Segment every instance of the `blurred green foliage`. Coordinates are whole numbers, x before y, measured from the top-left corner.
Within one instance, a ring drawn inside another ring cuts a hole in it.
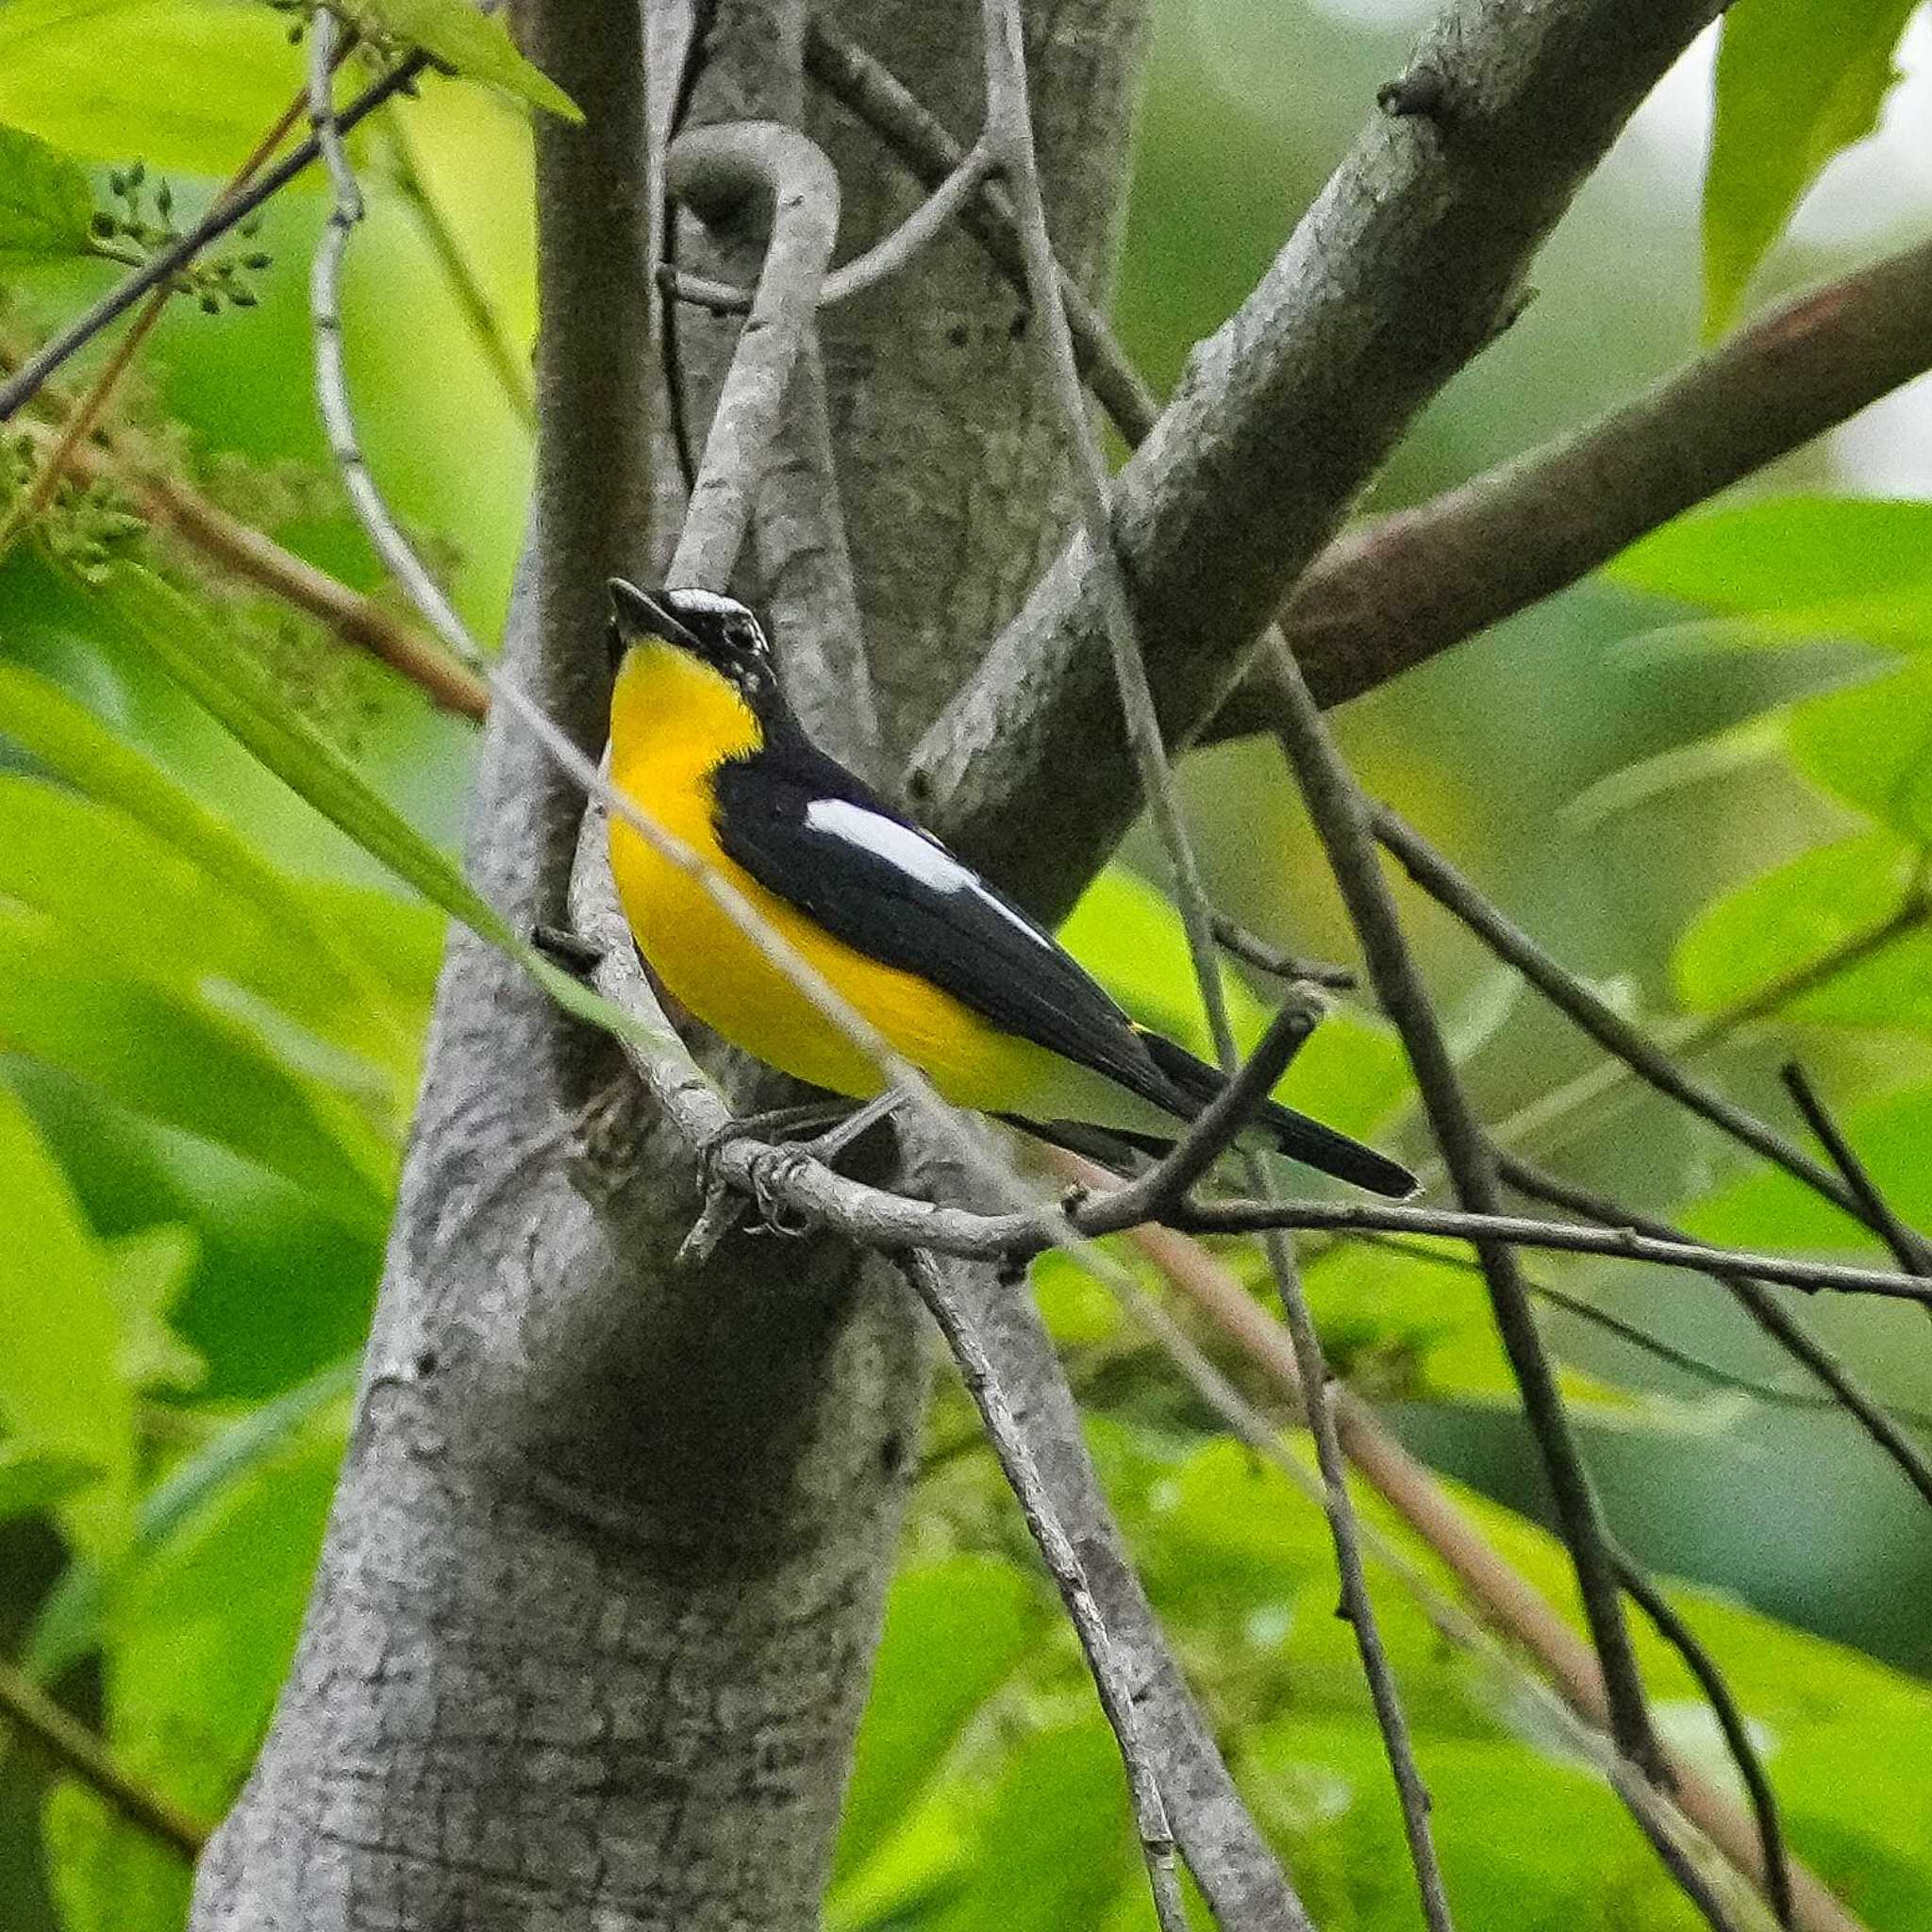
[[[0,558],[0,1618],[21,1669],[58,1689],[131,1769],[196,1817],[218,1817],[247,1769],[291,1652],[338,1460],[448,912],[508,941],[449,862],[473,749],[466,729],[142,524],[123,492],[70,490]],[[1812,453],[1745,500],[1683,519],[1582,588],[1352,709],[1351,755],[1562,953],[1767,1110],[1776,1059],[1801,1050],[1902,1213],[1932,1220],[1932,939],[1924,880],[1932,825],[1932,507],[1857,497]],[[1572,1313],[1544,1316],[1623,1540],[1690,1579],[1673,1597],[1728,1672],[1765,1753],[1794,1845],[1878,1932],[1932,1923],[1932,1820],[1916,1770],[1927,1726],[1932,1537],[1894,1474],[1848,1425],[1712,1388]],[[960,1393],[938,1400],[850,1795],[827,1920],[834,1927],[1139,1927],[1149,1922],[1111,1741]],[[1049,1257],[1034,1285],[1084,1397],[1108,1489],[1250,1798],[1325,1932],[1415,1923],[1397,1816],[1315,1507],[1224,1438],[1087,1276]],[[1443,485],[1612,399],[1807,260],[1780,236],[1813,177],[1870,126],[1889,84],[1903,0],[1739,0],[1724,24],[1702,211],[1632,142],[1591,187],[1540,267],[1544,299],[1424,417],[1377,489],[1382,505]],[[522,397],[448,281],[457,259],[518,346],[533,318],[527,122],[501,91],[567,108],[456,0],[371,0],[367,24],[425,40],[484,85],[436,79],[355,137],[372,211],[351,260],[347,325],[371,458],[414,529],[432,534],[464,615],[491,633],[506,601],[530,464]],[[0,341],[11,354],[100,292],[118,170],[187,221],[301,86],[287,18],[252,0],[0,0]],[[1118,314],[1130,349],[1163,384],[1271,258],[1405,51],[1397,27],[1309,0],[1158,4]],[[1507,1668],[1444,1641],[1424,1600],[1384,1568],[1374,1578],[1464,1924],[1632,1932],[1693,1923],[1618,1805]],[[172,308],[114,418],[158,460],[358,589],[379,579],[326,468],[309,395],[301,272],[323,215],[310,180],[270,208],[248,313]],[[1523,1574],[1574,1614],[1480,1287],[1457,1252],[1334,1245],[1308,1255],[1307,1287],[1334,1362],[1426,1454]],[[1872,1242],[1836,1211],[1620,1082],[1543,1110],[1536,1144],[1606,1188],[1727,1241],[1861,1254]],[[18,1751],[0,1760],[0,1915],[9,1926],[166,1932],[182,1919],[183,1868],[80,1789]],[[1183,776],[1215,894],[1232,914],[1298,951],[1349,943],[1291,791],[1268,754],[1245,744],[1191,760]],[[1426,908],[1413,922],[1478,1100],[1498,1120],[1594,1062]],[[1183,941],[1141,839],[1074,912],[1067,940],[1147,1022],[1205,1043]],[[1740,1377],[1806,1386],[1708,1286],[1544,1257],[1549,1282]],[[1323,1025],[1282,1091],[1344,1127],[1420,1142],[1405,1060],[1388,1027],[1353,1001]],[[1899,1307],[1816,1306],[1804,1311],[1891,1403],[1932,1406],[1922,1319]],[[1681,1664],[1644,1632],[1644,1662],[1676,1748],[1727,1779],[1717,1731]],[[1226,990],[1244,1042],[1266,1024],[1270,989],[1230,969]],[[1363,1510],[1439,1591],[1453,1582],[1379,1502]],[[35,466],[9,446],[0,516]]]

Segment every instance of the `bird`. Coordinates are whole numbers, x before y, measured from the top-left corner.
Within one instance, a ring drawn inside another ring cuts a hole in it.
[[[644,589],[610,578],[612,690],[608,774],[614,790],[720,874],[948,1100],[1088,1152],[1093,1133],[1147,1154],[1172,1143],[1225,1083],[1223,1074],[1127,1015],[1097,981],[1026,912],[808,737],[787,698],[770,637],[751,608],[731,596],[695,588]],[[620,903],[640,953],[662,986],[707,1027],[776,1070],[857,1103],[878,1100],[889,1085],[883,1072],[744,932],[688,867],[657,847],[620,812],[609,814],[609,855]],[[1323,1173],[1388,1197],[1412,1194],[1416,1178],[1397,1161],[1302,1113],[1268,1101],[1244,1133]]]

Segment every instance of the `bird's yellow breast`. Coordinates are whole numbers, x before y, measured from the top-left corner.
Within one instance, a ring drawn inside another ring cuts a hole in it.
[[[611,779],[641,810],[732,884],[759,913],[951,1101],[989,1110],[1020,1110],[1044,1101],[1072,1070],[1055,1055],[1001,1030],[920,976],[867,958],[761,886],[721,849],[714,821],[712,774],[724,760],[755,753],[763,739],[758,720],[730,682],[676,648],[646,641],[628,652],[613,695]],[[633,826],[612,817],[609,853],[621,903],[645,959],[669,991],[710,1028],[781,1072],[855,1098],[870,1098],[886,1084],[876,1068],[743,933],[696,877],[655,850]]]

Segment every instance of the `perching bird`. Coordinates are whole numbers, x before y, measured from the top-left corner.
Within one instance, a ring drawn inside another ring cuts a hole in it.
[[[730,881],[949,1101],[1055,1135],[1056,1123],[1095,1125],[1136,1142],[1170,1141],[1224,1083],[1221,1074],[1128,1018],[1092,977],[1023,911],[808,739],[785,698],[769,641],[755,615],[735,599],[698,590],[644,591],[612,578],[613,650],[622,655],[612,700],[610,777],[617,789]],[[870,1100],[886,1085],[880,1071],[751,941],[698,881],[613,814],[609,850],[621,902],[642,956],[670,992],[711,1029],[774,1068],[840,1095]],[[1283,1152],[1323,1172],[1389,1196],[1410,1194],[1415,1179],[1397,1162],[1306,1116],[1270,1103],[1253,1124]]]

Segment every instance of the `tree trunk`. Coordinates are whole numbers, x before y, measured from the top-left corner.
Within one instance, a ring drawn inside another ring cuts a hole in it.
[[[462,932],[452,937],[352,1441],[297,1658],[259,1764],[199,1873],[197,1927],[795,1927],[814,1922],[920,1421],[926,1339],[894,1275],[836,1244],[732,1241],[700,1272],[672,1265],[696,1208],[686,1158],[643,1118],[608,1043],[568,1022],[502,958]],[[948,235],[891,284],[827,315],[823,348],[829,415],[889,761],[895,767],[1060,543],[1068,523],[1051,403],[1034,393],[1019,303],[967,239]],[[593,751],[604,728],[603,578],[648,570],[653,354],[645,330],[643,57],[638,8],[527,0],[518,21],[526,48],[586,108],[587,128],[539,127],[541,435],[532,540],[507,641],[507,659],[555,716]],[[1061,251],[1091,287],[1105,281],[1117,239],[1141,0],[1067,0],[1035,8],[1030,49],[1042,161]],[[519,926],[560,918],[581,801],[511,722],[490,726],[473,811],[468,862],[478,887]],[[977,8],[856,0],[830,14],[890,63],[968,141],[981,116]],[[857,251],[913,204],[917,192],[846,118],[808,101],[808,126],[835,158],[846,191],[842,253]],[[717,119],[732,73],[771,75],[773,8],[724,6],[712,21],[694,112]],[[774,595],[808,562],[768,521],[757,555]],[[694,373],[715,358],[718,325],[686,325]]]

